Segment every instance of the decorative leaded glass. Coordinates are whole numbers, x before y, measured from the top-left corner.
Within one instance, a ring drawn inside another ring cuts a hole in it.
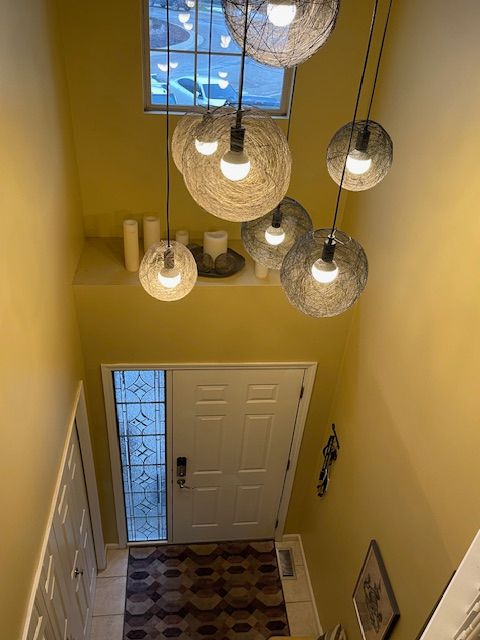
[[[137,542],[149,540],[167,540],[166,493],[165,388],[165,372],[160,370],[123,370],[113,372],[114,389],[127,523],[128,542]]]

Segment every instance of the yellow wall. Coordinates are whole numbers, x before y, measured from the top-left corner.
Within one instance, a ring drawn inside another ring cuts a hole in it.
[[[408,0],[394,5],[394,20],[375,114],[394,138],[395,160],[390,175],[375,190],[349,198],[346,225],[366,247],[371,269],[368,286],[357,308],[331,417],[337,425],[342,446],[328,494],[323,500],[307,500],[301,527],[322,621],[327,627],[340,620],[346,624],[349,638],[360,638],[350,598],[370,539],[377,538],[402,612],[393,640],[413,639],[480,525],[479,474],[480,428],[479,364],[480,283],[480,182],[477,175],[480,144],[480,77],[478,73],[480,6],[477,0],[466,0],[454,9],[448,0]]]
[[[289,305],[280,287],[231,287],[219,285],[215,287],[197,287],[183,300],[173,303],[162,303],[153,299],[138,286],[76,286],[75,290],[86,370],[87,394],[91,426],[94,431],[94,447],[105,536],[107,542],[117,541],[100,368],[100,363],[244,362],[318,361],[317,380],[302,447],[301,464],[297,473],[297,483],[301,489],[292,501],[300,513],[306,491],[314,492],[315,481],[306,489],[307,477],[318,447],[318,433],[327,416],[339,359],[349,321],[349,314],[336,319],[327,319],[322,322],[302,315]]]
[[[43,0],[23,0],[19,2],[3,2],[0,9],[0,164],[1,168],[0,303],[0,440],[0,502],[2,512],[0,602],[3,637],[18,638],[44,531],[63,444],[77,384],[81,374],[79,343],[70,284],[82,244],[82,225],[62,57],[59,51],[56,22],[51,3]]]

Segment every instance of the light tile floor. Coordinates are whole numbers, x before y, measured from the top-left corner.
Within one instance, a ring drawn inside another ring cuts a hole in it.
[[[90,640],[122,640],[123,634],[123,626],[128,557],[128,549],[108,549],[107,554],[107,568],[98,574],[97,578],[95,599],[93,613],[92,630]]]
[[[128,549],[109,549],[107,553],[107,568],[98,574],[93,614],[92,632],[90,640],[122,640],[123,632],[123,622],[128,556]],[[300,636],[318,636],[319,631],[310,593],[304,561],[299,542],[295,539],[286,539],[280,543],[276,544],[277,548],[291,548],[296,570],[296,578],[282,580],[287,612],[291,635]]]
[[[284,538],[282,542],[276,544],[277,549],[281,549],[290,548],[292,552],[295,568],[296,577],[283,579],[282,584],[285,599],[287,614],[291,636],[312,636],[317,637],[320,632],[318,625],[314,607],[311,598],[311,593],[307,576],[307,570],[304,564],[304,559],[299,540],[294,538]]]

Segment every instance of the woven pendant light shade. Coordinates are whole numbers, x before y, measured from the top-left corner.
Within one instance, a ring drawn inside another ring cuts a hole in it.
[[[182,159],[186,141],[190,139],[195,139],[194,131],[195,129],[201,121],[202,113],[188,113],[181,117],[174,130],[171,143],[172,154],[174,162],[178,170],[183,173]]]
[[[365,173],[354,173],[348,169],[350,164],[348,160],[342,187],[351,191],[362,191],[372,188],[384,178],[390,169],[393,159],[393,144],[389,135],[381,125],[371,120],[361,120],[355,122],[351,145],[348,149],[351,131],[352,122],[345,125],[335,133],[328,146],[327,153],[327,166],[329,174],[336,183],[340,184],[346,153],[354,160],[356,156],[371,159],[371,165]],[[361,150],[362,144],[365,150]]]
[[[310,217],[306,210],[294,199],[285,196],[276,209],[261,217],[252,221],[241,223],[241,234],[244,245],[250,256],[257,262],[271,269],[279,270],[287,253],[299,238],[307,232],[313,230],[313,225]],[[267,241],[272,223],[276,225],[275,215],[279,221],[279,228],[284,234],[284,239],[277,245]]]
[[[334,28],[339,8],[339,0],[249,0],[248,5],[249,16],[246,43],[246,55],[261,63],[276,67],[293,67],[304,62],[314,54],[326,41]],[[221,0],[227,25],[234,40],[242,48],[244,37],[246,0]]]
[[[302,236],[290,250],[283,261],[280,274],[282,286],[290,303],[307,315],[315,317],[329,317],[339,315],[353,305],[365,288],[368,276],[368,262],[364,251],[360,244],[343,232],[336,230],[335,234],[336,246],[333,260],[338,268],[338,276],[331,283],[320,283],[312,276],[312,266],[322,255],[325,242],[331,233],[331,228],[312,231]]]
[[[165,263],[165,253],[168,249],[168,245],[167,241],[163,240],[152,245],[145,254],[140,266],[139,273],[140,282],[147,293],[157,299],[164,301],[173,301],[181,299],[191,291],[197,279],[197,268],[195,260],[191,252],[183,245],[175,241],[170,242],[170,246],[173,253],[174,265],[174,269],[180,277],[180,281],[173,287],[165,286],[160,279],[161,273],[167,265]]]
[[[248,221],[259,217],[274,209],[284,196],[289,186],[291,170],[291,155],[285,135],[271,117],[257,109],[247,109],[243,112],[242,125],[245,129],[244,149],[249,158],[251,167],[247,177],[237,181],[230,180],[223,175],[220,166],[220,160],[230,148],[231,127],[235,125],[236,113],[229,107],[223,107],[216,110],[215,115],[208,124],[205,119],[202,123],[202,133],[218,141],[218,150],[210,156],[199,154],[195,146],[195,135],[186,140],[182,160],[184,181],[194,200],[208,212],[222,219],[237,222]]]

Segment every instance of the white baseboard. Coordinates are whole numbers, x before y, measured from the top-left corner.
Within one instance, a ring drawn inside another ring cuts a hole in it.
[[[305,554],[302,539],[300,534],[287,534],[282,537],[283,542],[293,541],[297,541],[299,544],[301,554],[303,561],[303,565],[305,569],[306,578],[313,610],[320,636],[323,632],[323,628],[321,624],[314,595]]]

